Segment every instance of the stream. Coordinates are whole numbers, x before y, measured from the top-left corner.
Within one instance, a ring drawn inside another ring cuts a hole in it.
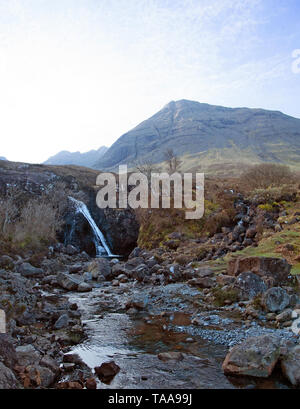
[[[74,293],[69,294],[69,301],[78,304],[88,338],[72,349],[71,353],[77,353],[87,365],[91,368],[113,360],[121,369],[109,385],[98,381],[98,388],[122,389],[126,388],[141,389],[171,389],[208,389],[254,388],[269,389],[288,388],[287,384],[276,371],[270,379],[237,378],[227,377],[223,374],[221,366],[228,351],[228,346],[216,344],[198,334],[191,322],[196,310],[193,304],[199,292],[185,284],[173,284],[155,287],[130,283],[123,284],[119,287],[113,287],[111,283],[105,282],[91,292],[82,294]],[[206,328],[225,333],[227,325],[229,329],[237,328],[240,324],[235,319],[217,316],[208,311],[206,319],[213,318]],[[171,360],[164,362],[157,358],[157,353],[175,351],[183,353],[185,359],[178,361]],[[143,304],[144,308],[140,311],[126,310],[125,303],[132,298]]]

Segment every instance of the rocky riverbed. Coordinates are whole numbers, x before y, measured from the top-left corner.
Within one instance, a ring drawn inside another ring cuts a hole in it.
[[[6,313],[6,334],[0,334],[0,388],[62,388],[66,389],[95,388],[282,388],[298,386],[299,370],[297,362],[299,337],[290,329],[293,323],[292,310],[297,311],[299,299],[293,283],[289,283],[289,266],[282,261],[253,259],[229,267],[228,273],[216,274],[206,265],[195,268],[162,261],[156,253],[135,249],[127,261],[106,258],[94,259],[70,246],[57,245],[35,268],[26,258],[4,256],[0,257],[0,306]],[[252,353],[248,356],[243,343],[255,339]],[[251,265],[254,277],[242,272]],[[223,305],[218,305],[221,292],[225,297]],[[272,276],[274,281],[269,280],[268,271]]]

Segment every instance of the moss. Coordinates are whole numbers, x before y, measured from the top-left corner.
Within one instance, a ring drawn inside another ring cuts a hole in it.
[[[219,307],[224,306],[226,301],[228,300],[232,303],[239,301],[239,294],[237,289],[232,288],[224,290],[224,289],[220,287],[216,287],[212,289],[212,293],[214,297],[214,301],[215,305]]]
[[[299,263],[297,264],[296,264],[292,267],[291,274],[294,275],[300,275],[300,263]]]

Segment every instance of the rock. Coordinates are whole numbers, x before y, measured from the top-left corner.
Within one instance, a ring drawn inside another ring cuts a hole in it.
[[[94,279],[97,279],[99,275],[100,275],[104,276],[106,280],[110,280],[114,278],[115,278],[112,272],[111,266],[109,260],[106,258],[98,258],[90,262],[88,266],[88,271],[93,274],[92,275]]]
[[[286,310],[276,316],[276,321],[279,322],[283,322],[290,321],[292,317],[292,310],[290,309],[286,309]]]
[[[95,379],[94,378],[90,378],[86,380],[86,388],[91,390],[93,389],[97,389],[97,383]]]
[[[252,299],[259,294],[260,294],[264,293],[267,289],[267,288],[262,278],[255,274],[250,271],[246,272],[244,272],[239,275],[236,280],[235,285],[241,292],[241,294],[242,298],[247,299]]]
[[[83,282],[79,284],[77,290],[79,292],[88,292],[92,290],[92,286],[90,284]]]
[[[220,274],[216,276],[216,282],[222,286],[233,284],[235,282],[235,278],[231,276]]]
[[[26,262],[21,264],[17,267],[18,274],[19,273],[24,277],[28,278],[33,277],[39,277],[43,276],[44,273],[42,269],[34,267],[29,263]]]
[[[62,314],[57,320],[54,325],[54,329],[56,330],[60,330],[60,329],[68,327],[69,323],[69,316],[66,314]]]
[[[17,358],[18,364],[25,367],[29,365],[34,365],[35,363],[40,361],[41,357],[41,355],[39,351],[32,345],[28,344],[29,345],[19,346],[16,348]]]
[[[214,276],[214,271],[211,269],[207,267],[201,267],[196,269],[197,275],[202,278]]]
[[[13,344],[13,340],[9,335],[5,334],[0,334],[0,361],[2,361],[7,367],[12,368],[13,368],[17,361],[17,356],[15,348]]]
[[[292,385],[296,386],[300,386],[300,345],[297,345],[292,349],[283,357],[281,361],[281,365],[282,371],[285,377],[290,381]]]
[[[83,385],[80,382],[76,381],[70,381],[68,382],[61,382],[56,385],[57,389],[69,389],[73,390],[78,389],[83,389]]]
[[[210,278],[208,277],[204,277],[206,278],[194,278],[188,281],[188,284],[194,286],[196,286],[200,288],[213,288],[211,287],[215,286],[216,282]]]
[[[253,239],[255,236],[257,232],[257,231],[256,227],[250,227],[246,232],[245,238],[246,237],[248,239]]]
[[[75,255],[79,253],[78,249],[74,246],[70,244],[67,245],[65,250],[66,254],[71,255],[69,256]]]
[[[14,374],[11,369],[7,368],[1,361],[0,363],[0,389],[15,389],[18,387],[18,383],[16,378]]]
[[[74,370],[76,366],[75,363],[63,363],[62,365],[63,369],[67,372],[70,372]]]
[[[71,276],[69,274],[60,272],[57,277],[57,282],[60,286],[66,290],[71,291],[77,290],[79,284],[80,283]]]
[[[228,274],[233,276],[237,276],[243,272],[250,271],[262,277],[272,277],[275,281],[274,280],[275,285],[279,285],[284,283],[289,280],[289,276],[291,269],[291,265],[289,265],[285,259],[269,257],[247,257],[245,258],[241,258],[230,260],[228,268]]]
[[[263,296],[262,301],[264,306],[268,312],[280,312],[282,311],[289,306],[290,298],[286,291],[280,287],[273,287],[268,290],[267,290]]]
[[[181,361],[184,359],[184,355],[180,352],[175,352],[171,351],[173,352],[166,352],[160,353],[157,355],[159,359],[165,362],[168,361],[173,360],[177,361]]]
[[[81,272],[82,270],[82,264],[75,264],[69,267],[69,272],[70,274],[77,273]]]
[[[100,367],[96,367],[94,368],[95,372],[101,381],[105,383],[109,383],[117,374],[120,370],[120,368],[114,361],[110,361],[110,362],[103,363]]]
[[[45,355],[41,360],[39,364],[41,366],[50,369],[51,372],[56,376],[60,373],[60,369],[59,366],[54,359],[47,355]]]
[[[15,264],[12,258],[6,255],[4,255],[0,257],[0,269],[11,270],[13,270],[15,265]]]
[[[266,378],[270,376],[275,366],[279,359],[281,350],[280,339],[274,336],[267,335],[256,337],[247,338],[243,343],[232,348],[230,352],[227,355],[223,363],[222,368],[226,375],[235,375],[242,376],[240,375]]]

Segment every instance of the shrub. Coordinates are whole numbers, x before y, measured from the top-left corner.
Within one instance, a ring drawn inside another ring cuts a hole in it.
[[[263,164],[255,165],[244,172],[240,178],[241,182],[247,184],[250,189],[265,189],[269,187],[273,187],[280,186],[283,184],[291,183],[294,179],[294,175],[288,166],[276,164],[268,163]]]

